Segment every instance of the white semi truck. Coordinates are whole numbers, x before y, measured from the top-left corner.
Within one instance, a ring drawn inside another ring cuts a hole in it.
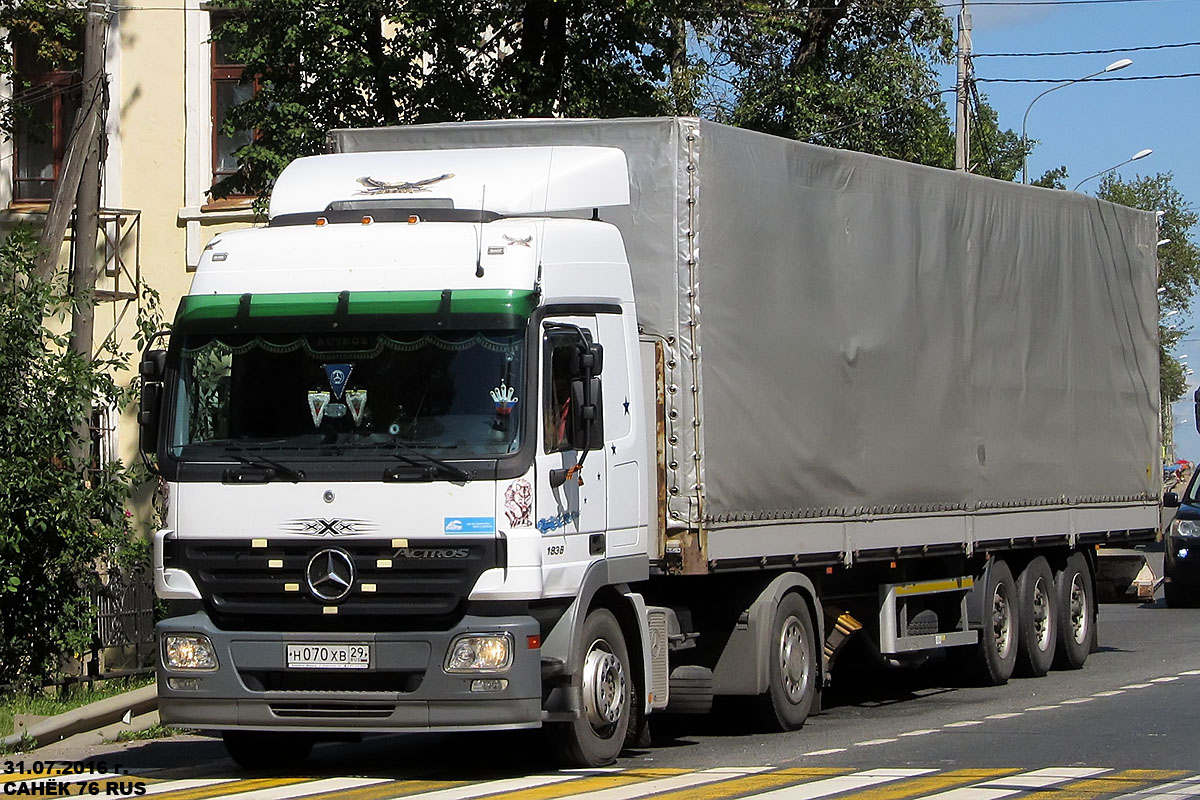
[[[1096,640],[1095,547],[1154,538],[1160,510],[1155,216],[1088,198],[808,145],[687,118],[612,120],[525,120],[334,132],[330,154],[296,160],[277,179],[266,226],[213,237],[163,347],[143,355],[142,437],[170,488],[164,528],[154,536],[155,587],[172,612],[158,627],[160,712],[163,722],[223,732],[230,754],[245,764],[305,756],[314,739],[372,732],[550,728],[563,757],[579,765],[610,763],[653,713],[705,713],[716,695],[750,697],[768,726],[794,730],[815,710],[841,643],[854,634],[886,660],[902,662],[942,648],[983,684],[1083,665]]]

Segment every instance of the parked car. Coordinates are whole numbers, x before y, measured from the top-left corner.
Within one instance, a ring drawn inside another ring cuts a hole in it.
[[[1200,470],[1196,470],[1182,495],[1172,492],[1165,492],[1163,500],[1164,507],[1177,507],[1175,518],[1168,527],[1164,551],[1164,593],[1168,607],[1194,607],[1200,604],[1200,480]]]

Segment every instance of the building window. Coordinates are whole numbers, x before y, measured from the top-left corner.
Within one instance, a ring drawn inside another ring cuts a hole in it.
[[[64,164],[70,131],[81,102],[81,73],[77,70],[56,69],[38,57],[35,48],[18,37],[14,47],[16,74],[14,99],[16,110],[13,141],[14,145],[13,196],[14,201],[49,201]]]
[[[214,38],[211,43],[212,125],[213,185],[238,172],[238,167],[235,152],[252,141],[253,133],[249,130],[240,130],[229,136],[222,130],[232,108],[252,97],[257,88],[253,81],[243,82],[244,65],[235,61],[230,53],[231,49],[228,44]],[[212,30],[216,30],[224,19],[214,13],[211,18]]]

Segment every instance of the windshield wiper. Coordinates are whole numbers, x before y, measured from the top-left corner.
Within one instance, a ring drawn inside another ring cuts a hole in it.
[[[226,482],[243,483],[267,483],[278,475],[282,475],[296,484],[306,478],[303,471],[294,469],[283,464],[258,454],[253,454],[240,445],[229,445],[223,450],[226,454],[247,466],[258,468],[261,472],[251,472],[244,469],[226,470],[225,477]]]
[[[389,455],[411,466],[426,469],[430,474],[430,481],[437,474],[447,475],[465,482],[471,481],[474,477],[474,472],[465,470],[453,463],[430,455],[415,448],[397,441],[360,446],[354,449],[383,449],[392,450]]]

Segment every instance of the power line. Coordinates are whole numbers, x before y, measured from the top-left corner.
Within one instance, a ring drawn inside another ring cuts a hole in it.
[[[1084,81],[1068,78],[1051,79],[1017,78],[975,78],[977,82],[992,83],[1032,83],[1037,84],[1078,82],[1096,84],[1110,82],[1155,80],[1192,78],[1200,77],[1200,73],[1183,73],[1181,74],[1145,76],[1112,77],[1101,79],[1091,79]]]
[[[972,53],[973,58],[1004,57],[1034,57],[1108,54],[1149,51],[1196,46],[1200,46],[1200,41],[1142,46],[1102,49],[1024,53]]]

